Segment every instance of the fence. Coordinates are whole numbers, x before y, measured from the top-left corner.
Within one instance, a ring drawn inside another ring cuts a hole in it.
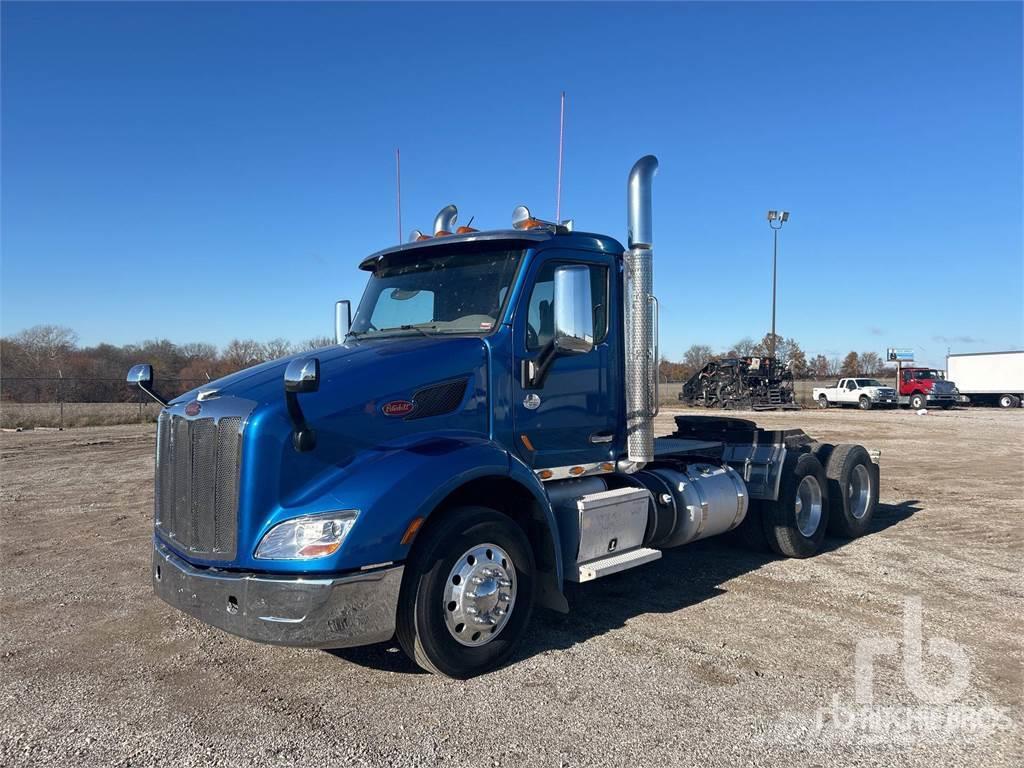
[[[155,421],[161,407],[136,387],[119,378],[0,377],[0,427],[7,429],[15,428],[96,426]],[[205,379],[162,379],[158,382],[161,395],[171,398],[206,383]],[[794,383],[797,403],[813,407],[812,388],[836,383],[834,379],[821,380],[799,380]],[[659,387],[661,404],[669,406],[677,404],[682,383],[663,383]],[[882,379],[883,384],[895,387],[895,381]]]
[[[0,381],[0,427],[7,429],[17,428],[93,426],[155,421],[161,407],[133,385],[128,385],[123,378],[2,377]],[[171,399],[208,381],[204,380],[180,379],[162,379],[158,382],[160,394]]]

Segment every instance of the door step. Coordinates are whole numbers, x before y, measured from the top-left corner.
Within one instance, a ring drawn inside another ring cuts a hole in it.
[[[639,548],[626,552],[618,553],[579,564],[574,569],[570,569],[565,575],[568,580],[580,583],[586,582],[635,567],[661,558],[662,554],[661,550],[646,548]]]

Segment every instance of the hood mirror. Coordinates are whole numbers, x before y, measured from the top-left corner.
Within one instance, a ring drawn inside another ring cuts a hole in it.
[[[306,393],[315,392],[319,389],[320,375],[320,366],[319,359],[314,357],[292,359],[289,363],[284,374],[285,391],[289,393]]]
[[[166,406],[168,401],[157,393],[153,388],[154,376],[152,365],[146,364],[138,364],[131,367],[126,377],[126,382],[137,386],[148,395],[162,406]]]
[[[284,376],[284,386],[288,413],[294,427],[292,436],[293,448],[300,453],[311,450],[316,446],[316,436],[314,430],[307,424],[297,394],[317,392],[320,381],[320,360],[316,357],[295,358],[288,363]]]

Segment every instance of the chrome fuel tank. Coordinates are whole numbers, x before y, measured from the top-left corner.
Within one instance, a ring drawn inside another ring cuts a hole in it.
[[[700,539],[724,533],[738,526],[744,519],[748,506],[747,489],[740,475],[730,467],[696,462],[681,469],[661,467],[636,473],[633,477],[649,489],[654,500],[650,506],[648,527],[645,542],[646,546],[666,548],[678,546]]]

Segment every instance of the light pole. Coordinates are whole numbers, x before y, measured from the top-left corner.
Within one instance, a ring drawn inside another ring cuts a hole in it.
[[[767,219],[773,233],[773,262],[772,285],[772,313],[770,343],[770,357],[774,359],[776,350],[776,297],[778,232],[789,217],[789,211],[768,210]]]

